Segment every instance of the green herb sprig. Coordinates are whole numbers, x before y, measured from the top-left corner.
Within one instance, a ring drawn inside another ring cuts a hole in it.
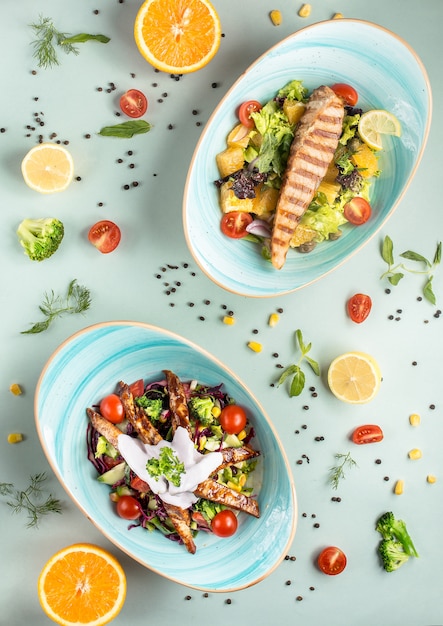
[[[33,324],[30,329],[21,332],[21,334],[36,334],[47,330],[51,323],[58,317],[69,314],[76,314],[85,312],[90,306],[91,302],[91,298],[89,290],[85,287],[78,284],[75,278],[69,284],[66,296],[55,295],[53,289],[50,293],[45,293],[43,303],[38,307],[45,317],[44,320]]]
[[[106,126],[101,129],[98,134],[102,136],[112,136],[122,138],[130,138],[137,134],[143,134],[149,132],[151,129],[151,125],[144,120],[135,120],[131,121],[128,121],[111,126]]]
[[[421,275],[426,278],[422,291],[425,298],[432,304],[436,305],[436,297],[433,291],[433,279],[437,266],[441,263],[442,249],[442,242],[438,242],[432,261],[420,254],[410,250],[405,251],[399,255],[402,258],[422,264],[423,269],[419,270],[410,267],[401,262],[396,264],[394,258],[394,246],[390,237],[386,236],[383,241],[382,246],[381,253],[383,260],[388,264],[388,269],[381,275],[380,279],[387,278],[392,285],[396,286],[404,276],[404,272]]]
[[[27,527],[37,527],[42,517],[51,513],[62,513],[60,501],[49,494],[42,502],[43,495],[43,484],[46,479],[46,473],[41,473],[31,476],[29,486],[24,490],[17,490],[12,483],[0,483],[0,496],[8,497],[6,504],[11,508],[13,513],[17,514],[23,511],[27,513],[28,520]]]
[[[295,339],[301,351],[301,355],[297,363],[289,365],[282,373],[278,381],[278,386],[282,385],[288,377],[292,377],[292,378],[289,388],[289,396],[291,397],[300,395],[304,389],[305,383],[305,374],[301,367],[302,362],[306,361],[316,375],[320,377],[320,369],[319,364],[315,360],[308,356],[312,346],[312,343],[305,344],[303,338],[302,331],[299,329],[295,331]]]
[[[178,488],[181,483],[181,475],[186,473],[184,463],[180,461],[178,457],[170,447],[165,446],[160,449],[159,458],[155,458],[149,459],[146,465],[146,468],[149,474],[158,481],[158,480],[162,475],[171,483]]]
[[[101,43],[108,43],[110,38],[100,34],[94,35],[83,33],[71,36],[58,30],[55,26],[51,18],[39,16],[39,22],[30,24],[36,38],[32,43],[34,50],[33,56],[37,59],[38,66],[46,69],[60,64],[57,54],[57,49],[60,48],[66,53],[79,54],[79,49],[73,44],[82,43],[91,40],[95,40]]]
[[[337,464],[330,469],[329,481],[333,489],[337,489],[341,480],[345,478],[345,474],[346,470],[351,468],[357,466],[356,462],[351,456],[350,452],[346,453],[348,454],[338,453],[334,455],[337,460]]]

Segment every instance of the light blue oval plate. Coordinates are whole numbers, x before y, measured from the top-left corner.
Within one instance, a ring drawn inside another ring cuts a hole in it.
[[[208,122],[196,147],[187,177],[183,206],[184,232],[190,252],[204,273],[218,285],[229,291],[251,297],[269,297],[294,291],[315,281],[339,266],[376,234],[397,207],[414,175],[423,153],[430,127],[432,104],[430,85],[425,68],[411,47],[397,35],[373,23],[349,19],[340,19],[316,23],[291,35],[265,53],[238,79],[218,105]],[[291,250],[282,270],[275,270],[270,263],[261,258],[259,247],[246,241],[231,240],[221,233],[218,191],[213,182],[219,177],[214,156],[226,147],[226,137],[237,122],[236,110],[243,101],[251,99],[266,102],[291,79],[299,79],[310,90],[322,84],[345,82],[354,86],[359,94],[358,106],[366,110],[373,108],[390,110],[401,121],[403,131],[401,138],[387,138],[379,161],[382,173],[373,186],[371,201],[373,212],[371,220],[361,227],[344,226],[342,236],[338,241],[322,243],[307,255]]]
[[[271,422],[253,395],[235,375],[219,361],[201,348],[173,333],[142,323],[120,321],[104,323],[89,327],[68,338],[53,354],[41,373],[35,394],[35,418],[41,444],[51,466],[64,488],[85,515],[118,547],[143,565],[173,581],[205,591],[233,591],[250,586],[262,580],[273,571],[285,556],[295,533],[297,515],[295,489],[287,459]],[[129,383],[141,378],[150,381],[163,378],[162,369],[170,369],[184,380],[194,379],[212,385],[223,383],[226,391],[247,411],[256,433],[253,445],[262,452],[257,470],[259,478],[258,498],[261,514],[259,519],[241,514],[239,528],[234,536],[223,539],[201,532],[196,539],[197,552],[192,555],[182,546],[164,538],[160,532],[149,532],[141,528],[128,529],[129,522],[118,517],[109,498],[109,487],[98,482],[96,470],[87,459],[86,438],[86,409],[114,390],[119,379]]]

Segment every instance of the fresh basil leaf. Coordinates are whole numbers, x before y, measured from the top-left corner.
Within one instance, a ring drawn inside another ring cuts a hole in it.
[[[442,250],[442,244],[443,243],[439,242],[434,256],[433,263],[435,265],[436,265],[440,264],[441,260]]]
[[[290,397],[299,396],[303,390],[305,383],[305,376],[302,370],[297,366],[297,370],[292,380],[289,393]]]
[[[393,252],[393,243],[390,237],[386,235],[383,241],[381,254],[383,259],[387,264],[392,265],[393,265],[394,261]]]
[[[400,255],[400,256],[409,260],[420,262],[422,262],[429,267],[431,266],[431,263],[423,256],[418,253],[409,250],[404,252]]]
[[[104,136],[111,136],[123,138],[130,138],[136,134],[140,134],[147,133],[151,129],[151,125],[147,122],[143,120],[134,120],[121,123],[116,125],[103,127],[98,134]]]
[[[320,376],[320,368],[318,362],[313,359],[306,355],[305,354],[305,358],[308,363],[313,371],[317,376]]]
[[[423,289],[423,293],[426,299],[434,305],[436,304],[436,298],[432,288],[432,276],[427,282],[424,287]]]
[[[106,36],[99,34],[95,35],[82,33],[66,38],[60,41],[60,45],[63,45],[79,43],[83,43],[90,40],[95,40],[105,44],[109,42],[110,38]]]
[[[399,272],[399,273],[392,274],[391,276],[388,276],[388,279],[391,284],[395,286],[396,285],[397,285],[404,276],[404,274]]]
[[[297,329],[295,333],[296,337],[296,341],[297,340],[301,351],[302,351],[303,354],[306,350],[303,339],[302,333],[300,329]]]
[[[284,381],[289,377],[287,376],[294,375],[297,370],[297,366],[296,365],[292,365],[288,367],[287,367],[281,375],[278,381],[278,386],[279,386],[284,383]]]

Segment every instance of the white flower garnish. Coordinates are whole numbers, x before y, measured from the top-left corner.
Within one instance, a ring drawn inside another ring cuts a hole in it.
[[[156,445],[145,444],[138,439],[123,434],[118,437],[118,450],[129,466],[138,477],[147,482],[154,493],[159,495],[164,502],[178,506],[184,509],[188,508],[198,500],[197,496],[193,493],[198,485],[209,477],[223,461],[223,455],[219,452],[213,452],[202,454],[195,449],[194,444],[185,428],[178,426],[171,443],[163,440]],[[147,461],[153,458],[159,459],[160,451],[165,446],[171,447],[177,457],[184,465],[185,470],[181,475],[180,487],[175,486],[162,475],[157,479],[152,476],[146,468]]]

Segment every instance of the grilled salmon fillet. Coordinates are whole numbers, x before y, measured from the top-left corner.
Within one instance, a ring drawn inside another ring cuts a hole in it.
[[[291,240],[301,218],[311,202],[332,160],[341,134],[344,114],[344,101],[327,86],[321,86],[312,92],[303,115],[296,130],[292,143],[276,209],[271,240],[271,260],[274,267],[280,270],[284,265]]]

